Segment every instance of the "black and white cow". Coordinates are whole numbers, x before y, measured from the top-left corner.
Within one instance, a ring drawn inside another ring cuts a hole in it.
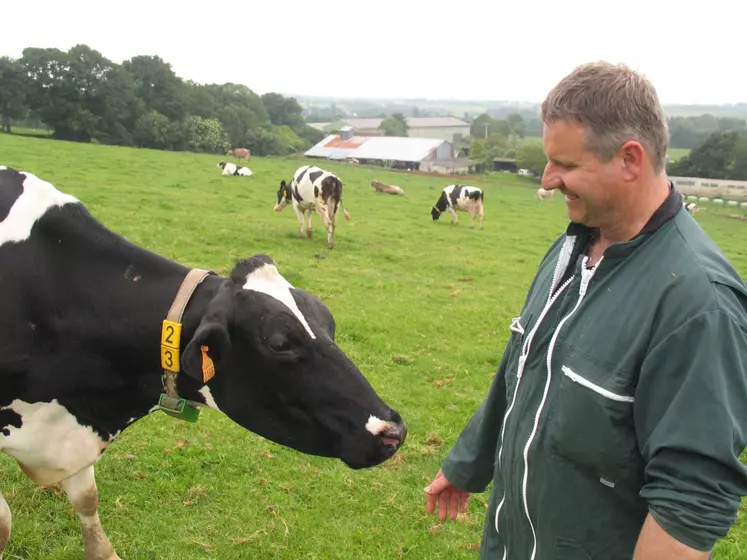
[[[253,174],[251,170],[247,167],[243,166],[238,166],[234,164],[229,162],[221,161],[216,165],[223,170],[221,175],[246,176],[252,176]]]
[[[328,235],[328,248],[332,249],[334,245],[334,231],[336,227],[336,218],[342,205],[342,181],[334,174],[314,166],[307,165],[297,169],[289,185],[282,179],[277,195],[277,202],[274,207],[275,212],[281,212],[288,204],[292,204],[301,225],[301,236],[310,237],[312,233],[311,218],[312,214],[315,210],[320,216]],[[349,221],[351,216],[348,211],[343,208],[345,218]],[[308,216],[308,225],[305,224]]]
[[[452,216],[451,223],[458,223],[457,211],[461,211],[468,212],[472,217],[472,221],[471,228],[475,226],[475,218],[479,217],[481,230],[483,226],[484,211],[483,206],[483,191],[478,187],[455,184],[447,186],[443,189],[438,200],[431,210],[432,219],[436,221],[444,211],[449,210]]]
[[[99,521],[94,466],[104,451],[126,427],[157,409],[163,392],[181,398],[193,412],[205,406],[225,414],[244,428],[303,453],[338,458],[353,469],[372,467],[392,457],[406,437],[407,428],[400,415],[381,400],[364,376],[335,343],[335,322],[328,308],[314,296],[287,283],[268,256],[259,254],[237,263],[228,278],[184,266],[131,243],[99,223],[78,200],[33,175],[0,166],[0,450],[15,458],[24,472],[39,485],[60,484],[81,519],[86,560],[114,560],[118,558]],[[11,516],[7,503],[0,493],[0,558],[10,536]],[[184,304],[180,327],[163,322],[179,304]],[[193,292],[181,293],[195,271],[199,274]],[[164,376],[166,368],[179,372]]]

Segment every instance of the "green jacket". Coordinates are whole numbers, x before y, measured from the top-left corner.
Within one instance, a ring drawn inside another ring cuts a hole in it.
[[[674,190],[643,231],[630,242],[611,245],[594,269],[586,269],[583,253],[593,231],[573,223],[543,258],[520,315],[512,321],[510,338],[487,397],[469,421],[443,464],[444,475],[456,486],[471,492],[482,492],[494,481],[482,540],[481,559],[533,560],[630,559],[647,512],[673,537],[696,549],[709,550],[735,521],[741,495],[747,495],[747,470],[738,459],[747,444],[747,287],[719,249],[683,207],[680,195]]]

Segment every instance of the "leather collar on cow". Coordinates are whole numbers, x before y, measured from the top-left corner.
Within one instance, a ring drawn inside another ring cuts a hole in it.
[[[200,414],[196,404],[179,397],[176,388],[176,376],[180,369],[182,317],[187,304],[197,285],[214,272],[201,269],[191,269],[184,279],[173,301],[166,318],[162,324],[160,351],[161,359],[161,365],[164,371],[162,382],[164,390],[159,399],[159,408],[168,415],[191,422],[195,422]],[[215,375],[214,365],[207,354],[207,347],[202,347],[203,361],[202,366],[204,383]]]

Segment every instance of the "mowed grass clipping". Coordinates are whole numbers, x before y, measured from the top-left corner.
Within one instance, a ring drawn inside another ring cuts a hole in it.
[[[82,200],[97,219],[133,242],[189,266],[206,267],[226,276],[237,259],[266,252],[290,282],[317,295],[329,306],[337,322],[337,342],[363,372],[386,402],[401,412],[410,429],[406,444],[393,459],[371,470],[352,471],[339,461],[303,455],[254,435],[213,411],[204,411],[194,426],[157,412],[128,428],[110,447],[96,466],[101,518],[108,535],[122,559],[241,558],[317,559],[476,558],[489,493],[474,495],[469,512],[454,522],[440,523],[436,516],[426,516],[424,489],[490,385],[509,333],[509,321],[519,312],[536,268],[552,241],[566,228],[563,199],[540,201],[535,197],[536,185],[507,176],[502,182],[472,182],[485,190],[485,228],[470,229],[468,215],[460,214],[458,225],[450,225],[448,214],[433,224],[429,213],[442,188],[454,180],[321,161],[316,163],[339,174],[344,183],[343,203],[353,217],[349,223],[340,214],[335,249],[330,251],[318,216],[313,216],[314,238],[300,238],[300,224],[291,208],[273,213],[277,189],[305,161],[291,158],[251,158],[252,177],[222,177],[216,165],[222,157],[78,144],[0,134],[0,163],[29,171]],[[0,487],[13,511],[13,532],[6,559],[81,559],[82,541],[76,512],[55,489],[39,489],[23,475],[11,458],[0,454]],[[743,275],[747,276],[747,222],[704,211],[695,215]],[[719,546],[714,558],[741,559],[747,550],[747,525],[740,514],[738,525]],[[405,196],[376,194],[369,184],[373,178],[403,187]]]

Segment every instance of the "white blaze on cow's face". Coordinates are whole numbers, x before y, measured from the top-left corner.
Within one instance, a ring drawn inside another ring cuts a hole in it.
[[[293,286],[284,278],[279,273],[274,265],[266,264],[247,275],[246,282],[243,286],[244,289],[260,292],[270,296],[285,304],[301,323],[304,327],[312,339],[316,338],[306,319],[298,307],[290,291]]]
[[[66,204],[80,202],[75,197],[62,193],[49,183],[40,179],[31,173],[22,172],[17,175],[22,178],[22,193],[16,200],[5,219],[0,224],[0,245],[11,242],[20,242],[29,238],[34,225],[50,208],[62,206]]]

